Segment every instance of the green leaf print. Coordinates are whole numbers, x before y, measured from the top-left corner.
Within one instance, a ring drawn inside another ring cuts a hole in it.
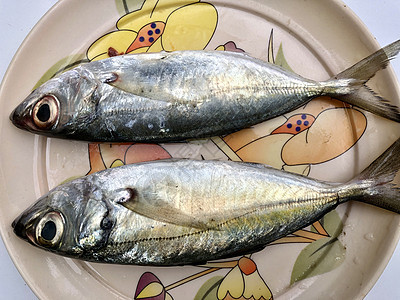
[[[284,55],[283,50],[282,43],[281,43],[277,54],[274,63],[279,66],[280,66],[285,69],[289,71],[293,72],[293,71],[287,62]]]
[[[342,231],[343,227],[343,223],[335,209],[324,216],[320,221],[321,225],[322,225],[329,235],[331,237],[338,237]],[[313,232],[317,232],[313,226],[312,225],[311,230]]]
[[[122,16],[127,14],[133,11],[140,9],[140,8],[143,4],[144,1],[132,0],[115,0],[115,2],[119,15]]]
[[[76,55],[72,55],[64,58],[60,60],[47,70],[45,74],[41,77],[34,87],[33,89],[35,89],[47,81],[60,73],[64,71],[66,71],[75,67],[82,63],[89,62],[86,58],[85,54],[78,54]]]
[[[220,284],[224,277],[222,276],[215,276],[205,282],[194,297],[194,300],[218,300],[217,297],[217,290]]]
[[[326,237],[313,242],[304,248],[299,255],[293,267],[291,278],[291,284],[306,278],[308,278],[331,271],[341,265],[345,257],[345,248],[341,242],[335,237]]]

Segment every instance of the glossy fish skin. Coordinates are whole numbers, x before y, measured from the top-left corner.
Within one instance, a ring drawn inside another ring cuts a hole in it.
[[[336,185],[256,164],[214,161],[166,160],[130,165],[106,170],[70,182],[55,188],[22,213],[13,223],[14,231],[18,236],[38,247],[63,255],[89,261],[122,264],[153,265],[165,266],[203,263],[207,261],[258,251],[273,241],[313,223],[341,203],[351,200],[359,200],[400,213],[400,191],[390,183],[400,167],[400,139],[356,178],[346,184]]]
[[[364,85],[379,70],[386,67],[389,59],[395,56],[400,49],[400,40],[378,51],[371,56],[327,81],[319,82],[307,79],[276,66],[241,53],[218,51],[180,51],[168,53],[150,53],[119,56],[82,65],[50,80],[38,88],[21,103],[9,117],[17,127],[46,136],[91,141],[116,142],[164,142],[207,137],[227,134],[289,112],[305,104],[315,97],[322,95],[333,96],[387,118],[399,122],[400,116],[398,109],[379,98]]]

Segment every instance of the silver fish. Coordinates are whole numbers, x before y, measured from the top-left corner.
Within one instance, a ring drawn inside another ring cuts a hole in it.
[[[400,138],[355,179],[341,185],[324,182],[257,164],[215,161],[169,160],[129,165],[105,170],[56,187],[16,218],[12,225],[16,235],[34,245],[58,254],[88,261],[121,264],[156,265],[164,266],[203,263],[207,261],[258,251],[274,240],[281,238],[314,222],[343,202],[351,200],[361,201],[400,213],[400,190],[391,183],[400,166]]]
[[[17,127],[46,136],[90,141],[119,142],[133,141],[140,142],[164,142],[207,137],[227,134],[289,112],[305,104],[315,97],[325,95],[332,96],[386,118],[400,122],[400,114],[398,108],[379,97],[364,84],[374,76],[376,72],[386,67],[388,63],[400,50],[400,40],[380,50],[329,80],[320,82],[307,79],[269,63],[256,59],[244,54],[220,51],[186,51],[167,53],[152,53],[118,56],[82,65],[48,81],[31,93],[13,112],[10,117],[12,121]]]

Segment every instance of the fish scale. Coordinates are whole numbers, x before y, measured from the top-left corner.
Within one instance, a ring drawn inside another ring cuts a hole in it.
[[[28,214],[23,214],[17,222],[25,222],[29,216],[45,216],[47,212],[38,213],[37,209],[55,209],[66,215],[65,220],[69,221],[65,226],[65,240],[57,248],[48,250],[85,260],[125,264],[171,265],[181,264],[198,263],[246,252],[257,251],[268,243],[299,229],[319,219],[322,215],[336,207],[342,200],[338,195],[338,190],[343,190],[342,197],[347,200],[349,194],[356,189],[352,186],[338,186],[256,164],[216,161],[166,160],[124,166],[105,170],[80,179],[84,184],[86,197],[79,197],[74,210],[63,211],[68,205],[64,203],[73,201],[77,197],[67,192],[71,185],[71,193],[76,193],[76,182],[69,182],[44,196]],[[84,212],[90,202],[91,216],[94,221],[77,224],[73,220]],[[107,229],[99,227],[100,220],[107,217],[111,219],[113,227]],[[63,190],[63,199],[53,199],[59,188]],[[357,193],[374,183],[368,180]],[[75,253],[77,248],[76,242],[82,249],[79,254]],[[127,193],[132,188],[135,192]]]
[[[304,78],[280,67],[244,54],[225,51],[185,51],[123,55],[81,65],[50,80],[35,90],[15,109],[10,118],[17,127],[47,136],[99,142],[166,142],[225,135],[287,113],[304,105],[317,96],[330,96],[365,109],[380,116],[399,122],[400,116],[398,108],[375,94],[364,84],[378,72],[387,66],[388,60],[396,55],[400,48],[400,40],[378,51],[348,69],[325,81],[316,81]],[[40,111],[50,111],[49,115],[44,121]]]
[[[14,233],[34,245],[58,254],[94,262],[165,266],[189,264],[199,264],[212,260],[257,252],[271,242],[312,224],[341,203],[351,200],[362,201],[400,213],[400,190],[391,183],[400,166],[400,140],[398,140],[357,177],[345,184],[333,184],[257,164],[221,161],[165,160],[123,166],[102,171],[64,184],[53,189],[25,211],[13,222]],[[59,234],[52,236],[43,229],[48,222],[53,222]]]

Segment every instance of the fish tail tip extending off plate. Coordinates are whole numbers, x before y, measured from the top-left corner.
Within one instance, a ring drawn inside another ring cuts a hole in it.
[[[347,80],[351,83],[344,86],[345,90],[340,84],[336,85],[336,93],[341,94],[340,99],[351,104],[371,112],[382,117],[392,120],[396,122],[400,122],[400,112],[398,106],[391,104],[386,100],[379,96],[372,89],[364,84],[377,74],[377,72],[387,67],[390,59],[392,59],[400,52],[400,40],[378,50],[342,72],[338,74],[326,83],[334,85],[342,79]]]

